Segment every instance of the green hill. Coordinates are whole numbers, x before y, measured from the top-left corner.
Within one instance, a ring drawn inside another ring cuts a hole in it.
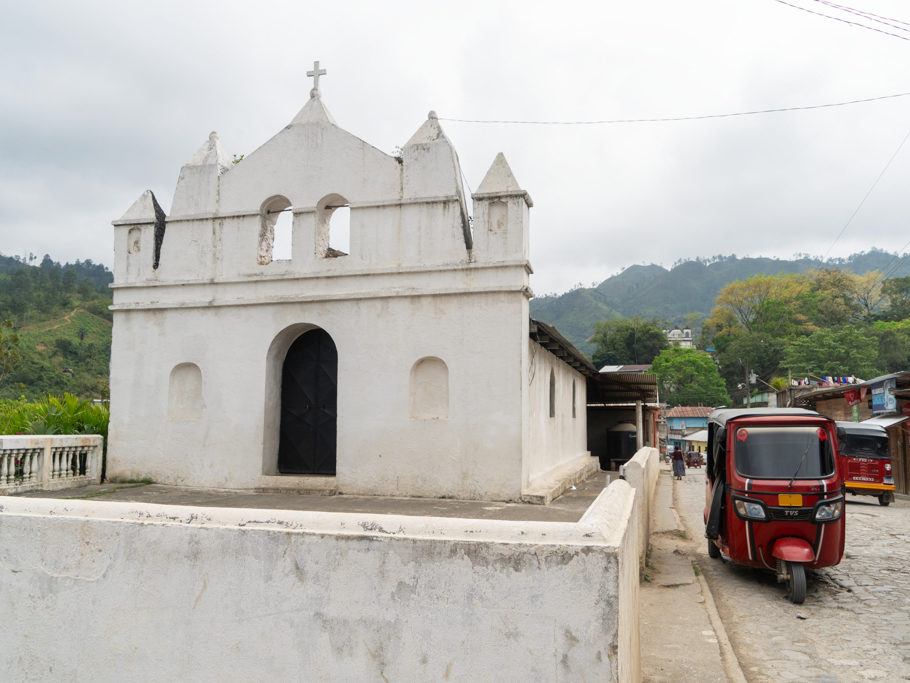
[[[84,398],[107,398],[109,393],[108,383],[112,322],[81,306],[61,316],[25,326],[18,330],[21,361],[0,386],[0,398],[15,398],[23,395],[29,398],[36,398],[48,393],[58,395],[67,392]]]
[[[716,257],[679,262],[669,269],[656,265],[635,265],[603,281],[596,288],[579,288],[561,295],[534,298],[530,303],[531,317],[555,325],[576,347],[590,354],[594,347],[584,341],[592,335],[595,323],[609,318],[640,316],[647,319],[656,318],[672,325],[684,325],[688,314],[709,315],[719,291],[729,283],[760,274],[802,273],[819,268],[845,268],[860,275],[876,269],[889,277],[910,276],[910,255],[899,256],[876,249],[845,258],[828,260],[806,257],[787,260],[767,258]]]
[[[0,321],[10,320],[19,339],[17,349],[21,360],[0,382],[0,398],[39,398],[48,393],[59,394],[66,392],[85,398],[107,398],[111,335],[110,292],[108,286],[113,276],[103,265],[85,261],[60,265],[46,255],[39,265],[34,265],[35,256],[10,258],[0,255]]]

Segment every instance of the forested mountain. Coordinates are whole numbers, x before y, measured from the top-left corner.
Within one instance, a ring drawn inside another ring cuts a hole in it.
[[[60,264],[46,255],[38,265],[34,256],[12,258],[0,255],[0,321],[11,321],[12,329],[0,327],[0,361],[12,360],[0,383],[0,398],[37,398],[47,393],[60,394],[67,392],[88,398],[107,398],[111,333],[110,294],[111,272],[102,265],[88,261]]]
[[[776,275],[784,273],[802,273],[821,268],[844,268],[860,275],[877,269],[887,277],[910,276],[910,255],[898,256],[884,251],[872,250],[841,259],[823,260],[806,256],[790,260],[755,257],[719,256],[680,262],[669,269],[656,265],[634,265],[607,279],[594,288],[578,288],[561,295],[534,298],[530,303],[531,316],[555,326],[578,348],[590,354],[594,347],[585,341],[590,337],[597,322],[613,317],[629,317],[656,318],[678,326],[686,324],[688,313],[697,321],[709,315],[719,291],[729,283],[756,275]]]

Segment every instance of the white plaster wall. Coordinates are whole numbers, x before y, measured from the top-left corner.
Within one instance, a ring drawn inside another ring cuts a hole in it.
[[[624,481],[609,486],[578,524],[528,523],[284,511],[236,510],[86,501],[0,498],[0,668],[10,680],[454,680],[638,681],[637,560],[634,550],[623,557],[635,535],[631,514],[633,491]]]
[[[525,380],[528,386],[528,409],[529,437],[525,486],[532,485],[548,472],[561,464],[587,454],[586,387],[585,377],[532,340],[527,339],[530,369]],[[551,369],[555,376],[555,416],[550,418],[549,405],[549,381]],[[575,417],[572,412],[572,392],[573,382],[575,387]]]
[[[255,489],[264,475],[277,474],[272,466],[277,450],[277,415],[281,367],[287,347],[306,326],[322,327],[331,335],[338,351],[337,487],[342,492],[514,500],[520,498],[522,446],[521,371],[522,322],[527,316],[527,300],[522,292],[400,297],[177,309],[116,311],[111,368],[112,410],[107,474],[113,478],[149,478],[167,484]],[[420,421],[409,416],[409,383],[412,364],[429,355],[443,360],[449,368],[449,418]],[[168,418],[168,381],[173,368],[182,363],[195,363],[202,373],[202,407],[198,419],[176,420]],[[281,351],[268,367],[269,349],[283,330],[296,325]]]

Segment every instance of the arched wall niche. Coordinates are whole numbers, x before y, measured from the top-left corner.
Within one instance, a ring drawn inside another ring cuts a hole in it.
[[[325,196],[317,203],[314,252],[316,258],[333,258],[347,256],[350,252],[350,212],[349,201],[341,195],[332,193]]]
[[[424,357],[415,362],[411,369],[410,378],[409,407],[411,419],[420,420],[444,420],[449,418],[449,372],[446,363],[438,357]]]
[[[127,246],[127,254],[136,254],[140,252],[141,246],[141,228],[137,227],[133,227],[128,231]]]
[[[257,262],[261,265],[267,265],[274,260],[291,260],[293,233],[293,212],[291,203],[285,196],[275,195],[266,200],[260,208],[260,228],[258,245]]]
[[[554,419],[555,415],[556,392],[555,385],[555,372],[551,368],[549,378],[549,417]]]
[[[508,207],[506,203],[500,200],[492,202],[489,206],[489,231],[495,233],[506,233],[508,226]]]
[[[172,421],[193,421],[201,418],[203,405],[203,382],[201,370],[195,363],[182,363],[175,366],[170,373],[168,396],[168,418]]]

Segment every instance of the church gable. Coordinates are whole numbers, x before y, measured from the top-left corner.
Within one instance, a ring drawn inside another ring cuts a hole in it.
[[[265,199],[273,195],[282,195],[301,210],[315,208],[323,198],[330,194],[343,195],[351,204],[371,204],[398,199],[401,189],[401,166],[397,160],[337,126],[328,115],[321,101],[316,98],[310,100],[294,121],[232,168],[223,178],[219,212],[225,214],[257,212]]]
[[[124,276],[117,284],[146,281],[186,283],[224,279],[343,274],[350,271],[467,266],[474,260],[473,239],[457,155],[433,112],[405,144],[400,158],[388,155],[337,126],[314,87],[309,101],[286,127],[238,163],[229,164],[215,132],[182,167],[167,222],[168,238],[158,245],[160,269],[125,264],[143,259],[118,246],[115,257]],[[349,226],[335,228],[340,213],[349,214]],[[129,228],[127,215],[116,226]],[[347,236],[339,242],[335,233],[341,231]]]

